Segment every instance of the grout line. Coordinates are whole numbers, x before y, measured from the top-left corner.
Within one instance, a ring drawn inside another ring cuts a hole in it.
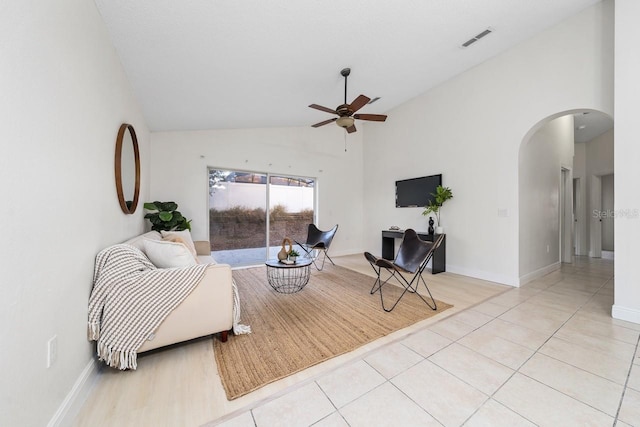
[[[614,427],[616,426],[618,421],[619,415],[624,399],[628,386],[629,379],[634,365],[634,362],[638,353],[638,348],[640,344],[640,337],[639,335],[636,345],[634,353],[630,363],[630,365],[627,376],[624,386],[623,390],[616,413],[614,421]]]

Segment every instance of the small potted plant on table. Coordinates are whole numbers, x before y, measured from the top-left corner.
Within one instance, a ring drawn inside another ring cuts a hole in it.
[[[294,249],[290,249],[289,253],[288,254],[288,259],[294,263],[296,263],[297,257],[300,256],[298,252]]]
[[[435,230],[436,234],[441,234],[444,232],[443,228],[440,223],[440,211],[442,206],[445,202],[453,197],[452,190],[448,187],[444,187],[440,185],[436,188],[436,192],[430,194],[435,197],[433,200],[429,200],[429,204],[424,207],[423,216],[430,216],[431,214],[435,214],[436,224],[436,228]]]

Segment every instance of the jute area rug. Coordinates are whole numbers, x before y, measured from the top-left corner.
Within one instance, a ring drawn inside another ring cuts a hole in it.
[[[319,272],[312,268],[311,280],[303,290],[294,294],[279,294],[270,287],[266,278],[266,266],[232,271],[239,290],[241,305],[241,323],[251,325],[252,333],[247,335],[230,336],[226,344],[214,339],[214,350],[218,368],[228,400],[233,400],[265,385],[331,358],[350,351],[381,337],[448,309],[451,305],[437,301],[438,311],[431,310],[416,295],[406,294],[396,308],[389,314],[381,309],[379,294],[368,294],[375,279],[339,266],[325,265],[324,271]],[[383,287],[385,299],[399,296],[401,289],[394,286]]]

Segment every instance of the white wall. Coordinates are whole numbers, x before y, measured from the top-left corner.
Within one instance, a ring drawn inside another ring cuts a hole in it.
[[[96,253],[106,246],[136,234],[143,229],[142,209],[129,217],[121,212],[116,195],[114,175],[115,138],[120,124],[129,121],[136,129],[141,147],[142,167],[142,198],[148,198],[149,133],[93,1],[63,0],[53,2],[25,1],[2,2],[0,17],[0,120],[2,131],[0,158],[5,243],[0,250],[2,269],[0,308],[0,365],[3,371],[0,386],[0,426],[44,426],[51,420],[85,369],[92,366],[94,347],[86,338],[87,307]],[[47,340],[55,335],[58,339],[58,360],[50,369],[46,368]]]
[[[578,179],[578,184],[576,187],[575,201],[576,205],[575,218],[576,220],[574,230],[578,238],[576,248],[576,255],[587,256],[589,249],[589,234],[590,212],[588,212],[588,202],[586,164],[586,143],[575,143],[574,148],[573,177]]]
[[[640,3],[636,0],[616,0],[615,5],[615,36],[616,40],[615,51],[615,108],[616,114],[614,127],[616,140],[615,153],[615,207],[617,211],[628,210],[632,212],[640,209],[640,193],[637,186],[640,181],[640,169],[637,164],[640,157],[640,145],[637,140],[637,124],[638,102],[640,98],[640,57],[637,53],[637,41],[640,37]],[[616,252],[615,273],[615,301],[612,312],[613,317],[640,323],[640,270],[637,266],[640,255],[640,246],[637,241],[640,234],[640,219],[637,215],[616,220],[615,235]]]
[[[566,115],[547,123],[522,144],[519,157],[519,242],[520,258],[519,262],[520,282],[540,276],[542,272],[547,272],[550,267],[559,266],[560,258],[560,223],[559,219],[560,205],[561,168],[572,169],[574,142],[573,115]]]
[[[362,252],[363,194],[362,150],[363,130],[348,136],[346,153],[344,149],[344,131],[335,125],[316,129],[308,127],[152,133],[151,190],[152,200],[173,200],[178,203],[179,209],[187,218],[192,219],[192,232],[195,239],[208,239],[208,167],[231,170],[264,172],[317,178],[318,210],[318,226],[322,229],[328,229],[339,223],[339,230],[332,245],[334,254]]]
[[[398,179],[442,173],[444,185],[452,188],[455,197],[445,205],[442,215],[447,234],[447,270],[514,285],[519,282],[518,225],[518,155],[521,143],[540,121],[582,108],[602,111],[613,115],[613,1],[605,1],[594,6],[502,54],[495,57],[391,111],[384,126],[367,125],[364,152],[365,178],[365,247],[371,251],[380,250],[380,231],[392,224],[424,230],[428,227],[419,209],[395,209],[393,202],[393,182]]]
[[[265,209],[266,203],[266,193],[267,189],[266,184],[249,183],[239,182],[223,182],[221,188],[215,188],[210,192],[209,199],[209,207],[213,209],[224,210],[237,206],[251,209],[260,208]],[[269,203],[271,207],[279,205],[285,206],[288,212],[293,213],[300,212],[304,210],[313,210],[314,206],[314,187],[307,187],[280,185],[270,185]]]
[[[593,187],[594,179],[600,180],[600,177],[614,172],[614,130],[612,129],[587,142],[575,144],[574,168],[574,177],[580,178],[580,185],[584,201],[582,209],[578,211],[578,226],[583,237],[579,250],[579,255],[595,255],[600,256],[599,251],[594,245],[601,246],[601,241],[596,230],[602,227],[598,217],[593,210],[600,211],[602,208],[593,197]]]
[[[612,174],[602,176],[601,180],[602,186],[602,208],[603,212],[602,219],[602,251],[614,251],[614,228],[615,214],[611,215],[614,211],[614,175]]]

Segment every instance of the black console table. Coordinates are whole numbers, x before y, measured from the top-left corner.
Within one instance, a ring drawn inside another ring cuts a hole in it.
[[[393,260],[395,257],[395,238],[403,238],[405,230],[382,230],[382,258]],[[446,234],[439,248],[434,252],[432,260],[432,275],[446,271]],[[418,237],[423,240],[432,242],[435,235],[431,235],[425,232],[417,232]]]

